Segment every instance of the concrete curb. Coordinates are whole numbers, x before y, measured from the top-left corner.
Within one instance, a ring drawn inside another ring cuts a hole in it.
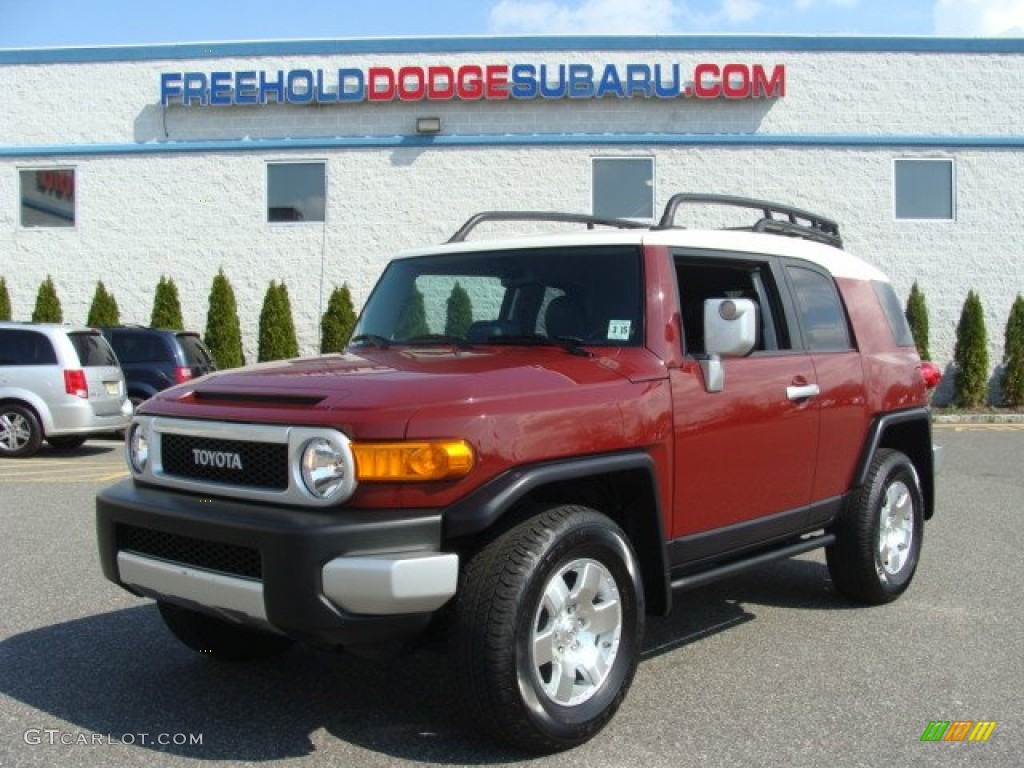
[[[933,412],[933,423],[938,424],[1024,424],[1024,413],[966,413],[946,414]]]

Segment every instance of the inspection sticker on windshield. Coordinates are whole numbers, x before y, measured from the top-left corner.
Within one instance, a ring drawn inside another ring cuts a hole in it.
[[[628,340],[630,336],[631,324],[631,320],[610,320],[608,325],[607,340]]]

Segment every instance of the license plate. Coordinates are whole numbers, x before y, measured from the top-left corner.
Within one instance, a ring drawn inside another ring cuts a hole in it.
[[[115,396],[119,395],[120,391],[120,386],[118,382],[105,382],[105,386],[107,394],[111,396]]]

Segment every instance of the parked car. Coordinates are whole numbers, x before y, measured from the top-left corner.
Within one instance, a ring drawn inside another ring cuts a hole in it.
[[[19,458],[34,455],[44,439],[55,449],[71,449],[82,445],[89,436],[123,430],[130,422],[133,409],[126,392],[125,380],[114,352],[99,331],[86,327],[66,325],[0,322],[0,457]]]
[[[169,387],[204,375],[217,369],[212,357],[198,333],[137,326],[120,326],[100,329],[115,351],[126,380],[128,397],[136,406],[156,393]]]
[[[935,473],[941,453],[932,444],[928,391],[941,377],[936,367],[920,360],[895,290],[883,272],[843,250],[837,222],[790,206],[746,198],[682,194],[670,199],[659,225],[546,212],[490,212],[473,217],[447,244],[403,254],[388,265],[367,301],[346,353],[220,372],[194,385],[158,394],[141,406],[129,429],[126,453],[132,475],[96,498],[100,559],[105,576],[134,594],[156,598],[163,621],[183,644],[209,657],[237,660],[273,656],[297,641],[378,657],[419,636],[448,637],[452,684],[467,715],[486,733],[531,751],[552,752],[583,743],[608,723],[626,694],[642,653],[645,616],[668,613],[678,592],[822,547],[836,594],[876,606],[896,599],[910,586],[920,558],[923,532],[936,507]],[[746,231],[682,228],[675,215],[680,205],[723,205]],[[466,235],[487,221],[524,222],[522,235],[467,241]],[[549,220],[586,225],[588,231],[533,236],[536,224]]]

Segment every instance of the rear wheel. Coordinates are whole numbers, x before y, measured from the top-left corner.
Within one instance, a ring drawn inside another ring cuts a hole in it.
[[[192,650],[224,660],[240,662],[268,658],[278,655],[288,649],[294,641],[283,636],[233,623],[169,603],[160,601],[158,605],[162,619],[175,637]]]
[[[853,496],[834,530],[836,541],[826,549],[827,563],[831,577],[838,591],[850,599],[869,604],[882,604],[894,600],[909,587],[918,563],[923,537],[923,498],[916,469],[907,456],[900,452],[881,448],[872,460],[865,483]]]
[[[21,458],[31,456],[37,452],[42,442],[42,431],[36,414],[29,408],[15,403],[0,405],[0,457],[15,458]]]
[[[612,521],[588,507],[556,506],[545,509],[488,544],[469,561],[460,578],[450,652],[454,678],[466,711],[481,729],[497,738],[534,752],[552,752],[579,745],[592,737],[611,719],[625,696],[634,675],[642,642],[644,611],[642,587],[635,556],[625,534]]]
[[[85,443],[87,438],[84,436],[71,435],[69,436],[48,436],[46,439],[50,446],[57,450],[71,450],[79,447]]]

